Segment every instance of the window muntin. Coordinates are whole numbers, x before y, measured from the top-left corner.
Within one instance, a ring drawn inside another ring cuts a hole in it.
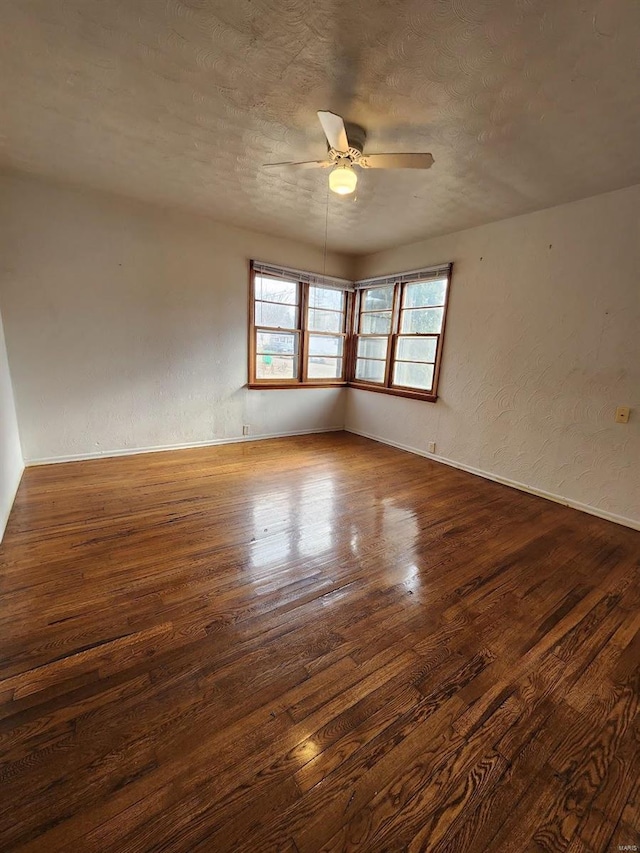
[[[331,380],[340,380],[343,376],[343,359],[339,358],[310,356],[307,368],[307,380],[318,380],[322,379]]]
[[[387,374],[387,360],[394,316],[394,285],[387,285],[362,290],[360,296],[355,345],[356,353],[354,371],[354,377],[359,381],[384,385]]]
[[[276,382],[294,382],[299,371],[300,331],[299,327],[300,307],[300,288],[298,283],[292,280],[281,279],[256,273],[254,280],[254,319],[255,353],[254,371],[256,380]]]
[[[379,312],[375,313],[367,313],[361,315],[360,334],[390,334],[392,322],[392,312]]]
[[[447,278],[443,278],[409,283],[404,285],[404,294],[403,307],[408,308],[418,308],[428,306],[444,306],[446,296],[447,282]]]
[[[344,314],[339,312],[310,308],[308,309],[308,330],[316,332],[344,332]]]
[[[431,391],[433,383],[434,368],[434,364],[423,363],[419,362],[409,362],[395,361],[393,375],[393,385],[408,388],[427,391]]]
[[[425,308],[403,309],[401,314],[400,331],[403,334],[416,334],[439,333],[441,329],[444,315],[444,308]]]
[[[307,274],[283,269],[256,264],[252,269],[250,337],[250,382],[265,387],[294,387],[298,385],[354,384],[359,387],[434,401],[437,397],[437,386],[450,278],[450,266],[427,270],[426,275],[413,273],[371,282],[354,294],[338,285],[308,282]]]
[[[250,382],[266,385],[345,384],[347,353],[347,320],[349,297],[346,291],[268,275],[252,270],[250,349]]]
[[[369,382],[379,384],[383,384],[385,380],[386,370],[386,361],[367,359],[359,359],[356,361],[355,378],[360,381]]]
[[[308,303],[310,308],[330,310],[345,313],[346,293],[343,291],[314,285],[310,285]]]
[[[427,399],[435,399],[449,282],[449,275],[403,282],[401,274],[397,283],[364,288],[359,292],[355,332],[355,353],[352,380],[358,384],[378,386],[377,390],[412,394]]]
[[[294,333],[257,331],[256,358],[256,378],[261,379],[293,379],[298,373],[299,333]]]
[[[347,331],[347,294],[343,291],[316,285],[309,285],[307,297],[307,352],[304,379],[309,382],[322,380],[329,381],[344,381]]]
[[[443,326],[448,279],[444,278],[400,284],[401,290],[401,304],[399,320],[399,334],[396,340],[391,383],[392,387],[428,392],[433,390],[436,360],[440,335]]]
[[[375,336],[359,336],[357,343],[357,357],[365,359],[373,359],[386,361],[388,345],[388,338]]]
[[[394,290],[394,285],[388,285],[369,288],[362,291],[361,313],[371,312],[390,311],[393,309]]]
[[[296,282],[277,279],[257,274],[255,284],[255,324],[260,327],[296,329],[298,325],[299,307],[299,288]]]
[[[321,335],[315,334],[310,334],[309,337],[308,351],[310,356],[325,357],[342,357],[344,352],[344,337],[341,335],[331,335],[325,334]]]
[[[399,336],[397,341],[396,352],[396,360],[435,363],[435,359],[437,350],[437,336]]]

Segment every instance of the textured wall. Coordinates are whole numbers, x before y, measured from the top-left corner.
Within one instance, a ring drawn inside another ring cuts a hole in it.
[[[29,460],[233,438],[242,435],[242,424],[249,423],[253,435],[336,427],[343,425],[344,393],[343,389],[255,392],[243,388],[247,380],[247,310],[248,258],[252,257],[322,271],[324,262],[321,250],[220,225],[200,217],[176,213],[96,193],[84,193],[29,179],[6,177],[2,183],[0,304],[2,308],[25,459]],[[329,254],[326,272],[340,275],[348,272],[348,260]]]
[[[13,391],[6,350],[2,320],[0,314],[0,541],[1,541],[12,504],[23,470],[23,462],[15,408]]]
[[[439,401],[434,405],[353,390],[246,391],[246,260],[249,256],[321,270],[324,258],[316,249],[219,225],[202,218],[169,212],[101,194],[64,189],[41,181],[8,177],[2,183],[0,296],[25,459],[36,459],[239,437],[244,422],[258,435],[337,427],[346,422],[346,427],[424,451],[435,440],[439,457],[640,522],[640,328],[639,247],[640,187],[633,188],[359,259],[358,274],[365,276],[451,260],[455,263]],[[353,261],[329,255],[326,272],[349,275]],[[613,423],[613,410],[622,403],[635,408],[628,426]]]
[[[438,403],[432,404],[349,389],[347,404],[347,428],[425,451],[430,441],[437,442],[437,454],[458,463],[627,518],[640,522],[640,186],[366,257],[360,260],[358,275],[362,277],[447,261],[455,262]],[[617,404],[634,407],[628,425],[615,424],[613,417]]]

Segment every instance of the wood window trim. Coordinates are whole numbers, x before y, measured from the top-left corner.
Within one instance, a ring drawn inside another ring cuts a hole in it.
[[[405,290],[407,286],[420,280],[415,278],[404,280],[402,273],[392,277],[396,280],[391,282],[388,277],[379,284],[372,283],[358,290],[353,327],[353,351],[357,352],[357,343],[360,338],[377,335],[360,335],[361,314],[372,313],[360,311],[364,292],[376,288],[394,286],[391,327],[388,335],[380,334],[376,336],[388,339],[384,381],[379,383],[355,378],[356,360],[354,355],[348,383],[351,388],[430,402],[436,402],[438,398],[438,387],[444,342],[450,290],[452,265],[448,265],[448,273],[441,278],[446,278],[446,286],[443,306],[424,306],[425,308],[434,307],[441,307],[443,311],[442,327],[439,332],[432,334],[417,334],[416,337],[433,337],[437,338],[432,385],[430,390],[424,390],[393,384],[393,374],[396,361],[396,353],[399,338],[411,337],[411,333],[401,334],[400,328],[402,312],[404,308]]]
[[[346,290],[342,291],[345,297],[344,310],[325,309],[344,316],[342,331],[332,332],[317,331],[308,329],[308,295],[310,286],[322,287],[321,283],[315,284],[296,279],[292,276],[289,280],[296,283],[298,288],[297,315],[298,329],[283,329],[256,325],[255,308],[256,308],[255,283],[256,275],[270,275],[255,270],[254,261],[250,262],[248,304],[249,327],[248,332],[248,381],[244,387],[254,390],[282,390],[294,388],[334,388],[347,386],[350,367],[350,331],[353,314],[353,292]],[[259,331],[288,334],[298,334],[298,374],[297,378],[258,379],[256,375],[257,354],[256,349],[257,335]],[[343,337],[342,374],[341,378],[308,378],[308,355],[309,335],[325,335],[331,337]]]
[[[397,386],[389,387],[380,384],[368,383],[358,380],[350,380],[347,386],[358,390],[371,391],[378,393],[436,403],[438,398],[437,394],[425,393]]]
[[[350,384],[346,380],[333,382],[328,382],[325,380],[316,380],[318,381],[298,382],[285,382],[269,381],[249,382],[244,386],[252,390],[280,390],[305,388],[309,389],[318,388],[335,388],[346,387]]]
[[[249,288],[249,379],[245,387],[254,390],[283,390],[297,388],[332,388],[351,387],[360,390],[434,403],[438,401],[438,388],[443,352],[452,274],[452,264],[448,265],[448,273],[442,276],[447,282],[443,305],[423,307],[443,307],[443,318],[440,332],[419,334],[415,336],[437,338],[432,388],[428,391],[393,384],[393,373],[396,360],[395,355],[399,337],[409,337],[411,333],[400,334],[401,315],[403,310],[405,287],[420,279],[403,280],[403,273],[389,277],[379,284],[372,283],[354,293],[345,290],[345,325],[342,332],[317,332],[308,329],[308,294],[310,285],[322,287],[298,280],[298,329],[289,331],[299,334],[299,378],[287,379],[257,379],[255,374],[257,329],[255,322],[255,271],[252,261],[250,265]],[[312,379],[308,377],[307,353],[309,334],[343,337],[343,375],[341,379]],[[391,309],[391,328],[388,334],[370,333],[361,336],[360,331],[362,313],[376,313],[375,311],[363,312],[360,307],[364,291],[377,287],[394,286],[393,301]],[[356,379],[355,374],[358,341],[360,337],[387,338],[387,352],[383,382],[379,383]]]

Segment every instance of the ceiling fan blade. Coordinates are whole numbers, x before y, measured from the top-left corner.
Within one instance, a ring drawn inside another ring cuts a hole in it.
[[[344,153],[348,151],[349,145],[344,120],[340,116],[328,111],[318,111],[317,114],[330,147],[339,152]]]
[[[299,167],[307,169],[318,168],[325,168],[334,165],[329,161],[303,161],[299,162],[284,162],[263,164],[263,167]]]
[[[360,159],[359,164],[365,168],[384,169],[428,169],[433,165],[434,159],[430,153],[390,153],[388,154],[374,154],[365,156]]]

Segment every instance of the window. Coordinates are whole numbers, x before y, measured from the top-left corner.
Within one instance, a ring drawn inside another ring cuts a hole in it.
[[[345,374],[346,348],[346,309],[347,297],[345,291],[309,285],[307,305],[307,348],[306,370],[302,377],[307,380],[324,380],[343,381]]]
[[[264,276],[255,276],[255,349],[256,353],[255,374],[257,380],[284,381],[296,380],[299,372],[300,334],[300,296],[298,283]]]
[[[355,326],[355,360],[351,383],[357,387],[435,401],[437,397],[437,383],[440,363],[450,275],[450,265],[439,269],[414,273],[360,283]]]
[[[253,262],[251,273],[251,314],[249,352],[249,367],[250,385],[264,387],[287,387],[305,385],[325,385],[346,384],[347,344],[347,320],[351,296],[347,289],[350,283],[291,270],[277,268]]]
[[[343,280],[252,262],[251,269],[249,351],[249,387],[289,388],[348,384],[361,389],[436,401],[451,270],[451,264],[418,271],[359,282],[355,286]]]
[[[385,385],[387,381],[388,356],[391,342],[395,288],[390,286],[363,289],[360,293],[356,350],[355,379]]]

